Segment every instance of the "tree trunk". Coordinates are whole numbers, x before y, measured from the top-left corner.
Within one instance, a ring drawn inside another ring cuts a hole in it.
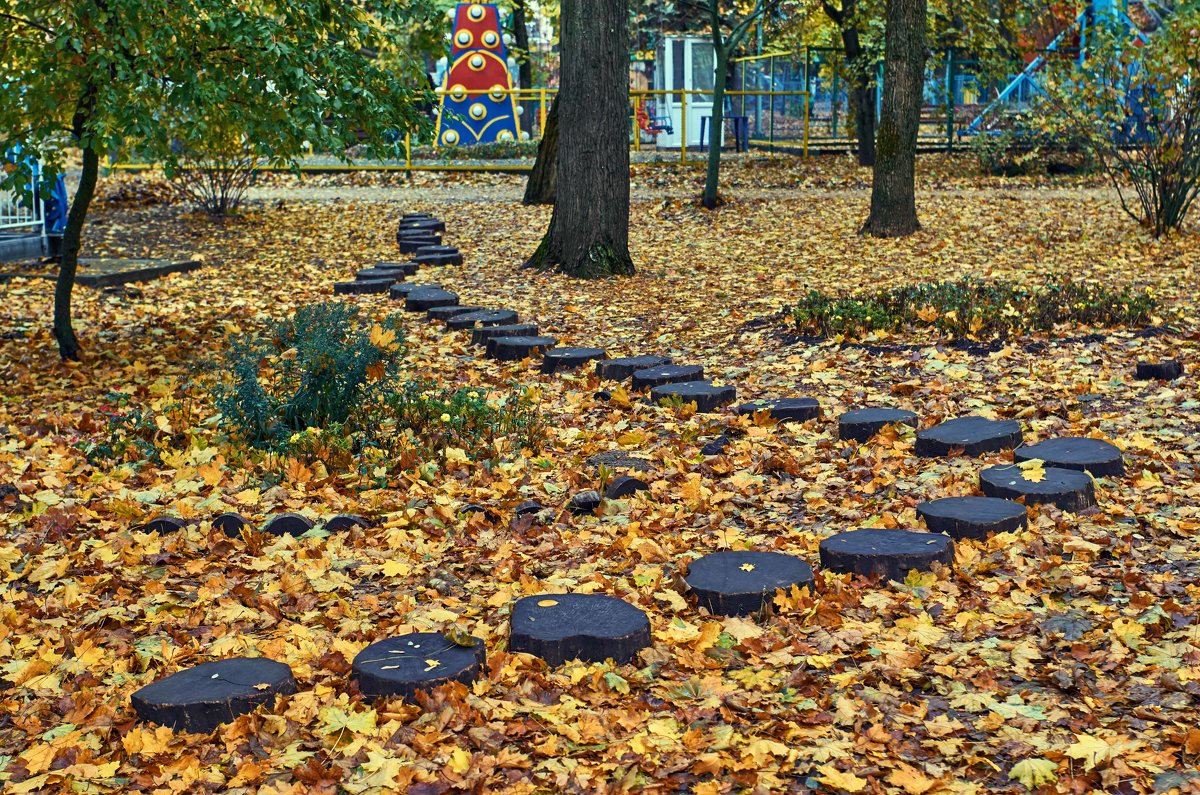
[[[548,111],[542,137],[539,143],[536,160],[528,178],[523,204],[530,205],[555,204],[557,190],[559,113],[559,94],[555,94]]]
[[[561,7],[561,88],[556,100],[562,104],[557,162],[560,183],[550,226],[543,241],[526,265],[541,270],[557,269],[566,274],[589,279],[635,272],[628,248],[629,198],[630,193],[628,124],[629,104],[627,0],[563,0]]]
[[[69,209],[61,245],[61,260],[56,284],[53,323],[52,328],[63,360],[80,361],[81,347],[72,327],[71,304],[72,294],[78,265],[83,225],[94,194],[98,176],[99,156],[90,144],[83,151],[81,179]]]
[[[709,147],[707,171],[702,200],[703,207],[713,209],[717,206],[722,135],[723,131],[723,108],[727,67],[729,56],[727,48],[714,42],[716,69],[713,97],[711,123],[709,131]]]
[[[915,209],[915,157],[924,79],[927,0],[887,0],[882,114],[877,137],[877,158],[874,169],[870,215],[860,232],[879,237],[897,237],[911,234],[920,228]]]
[[[861,167],[874,167],[876,157],[875,140],[876,129],[875,106],[875,79],[874,70],[866,63],[858,29],[850,26],[854,22],[847,22],[842,29],[843,48],[851,84],[850,99],[855,117],[858,161]],[[849,5],[850,13],[854,12],[854,6]]]
[[[531,89],[534,84],[534,78],[532,57],[529,47],[528,29],[526,15],[527,11],[525,0],[515,0],[512,4],[512,23],[515,48],[520,52],[518,72],[518,87],[522,89]],[[533,127],[533,116],[536,112],[537,102],[528,98],[533,95],[525,94],[523,99],[518,103],[523,112],[520,125],[524,131],[531,131]]]

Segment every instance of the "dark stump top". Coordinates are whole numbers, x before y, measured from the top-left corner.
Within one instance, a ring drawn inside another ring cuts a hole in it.
[[[359,280],[347,282],[335,282],[334,287],[334,295],[358,295],[387,293],[392,285],[396,282],[396,278],[382,278],[366,280]]]
[[[526,323],[508,324],[486,327],[477,327],[472,330],[472,344],[486,346],[489,340],[497,337],[512,336],[537,336],[538,328],[536,324]]]
[[[363,529],[372,527],[372,522],[366,518],[362,516],[354,514],[340,514],[329,518],[324,523],[324,529],[330,532],[343,532],[355,529]]]
[[[231,537],[239,537],[244,529],[253,531],[255,528],[253,524],[243,516],[234,512],[226,512],[217,516],[212,519],[212,527]]]
[[[1021,443],[1022,435],[1019,423],[1013,420],[993,420],[976,416],[968,416],[947,421],[917,433],[915,451],[918,456],[929,457],[946,456],[956,449],[962,449],[965,455],[972,456],[1013,448]]]
[[[438,233],[444,233],[446,227],[444,222],[431,217],[425,217],[417,218],[412,218],[402,219],[398,225],[398,231],[418,229],[432,231]]]
[[[464,261],[463,256],[459,253],[428,253],[422,249],[414,253],[414,261],[422,265],[439,266],[462,265]]]
[[[393,284],[389,289],[389,296],[394,300],[400,300],[404,299],[412,292],[423,289],[440,289],[440,285],[430,284],[398,283],[400,284]]]
[[[285,535],[299,536],[312,529],[314,523],[306,517],[296,513],[285,513],[276,516],[269,520],[262,528],[265,533],[278,536]]]
[[[476,311],[464,314],[451,318],[447,323],[448,328],[452,330],[460,330],[471,329],[477,326],[497,326],[514,324],[519,320],[518,315],[515,311],[503,309],[481,309]]]
[[[574,495],[571,500],[568,507],[571,512],[576,515],[591,515],[601,504],[603,499],[598,491],[592,490],[588,490]]]
[[[685,580],[697,597],[698,603],[714,615],[733,616],[751,615],[759,612],[772,601],[777,590],[809,586],[813,583],[813,571],[807,563],[795,557],[775,552],[723,551],[706,555],[691,563]]]
[[[651,644],[649,619],[642,610],[622,600],[609,596],[593,594],[548,594],[522,598],[515,603],[510,620],[509,651],[530,653],[543,659],[553,667],[575,658],[588,662],[601,662],[610,658],[619,664],[631,663],[639,650]]]
[[[654,387],[651,391],[651,401],[657,403],[663,400],[678,399],[686,403],[695,402],[699,412],[711,412],[736,400],[736,390],[732,385],[714,386],[710,381],[690,381],[682,383],[672,383]]]
[[[1014,459],[1019,462],[1040,458],[1048,466],[1089,472],[1096,477],[1119,476],[1124,474],[1125,468],[1121,450],[1114,445],[1101,440],[1084,437],[1064,437],[1046,440],[1033,445],[1017,448],[1014,452]]]
[[[355,281],[366,281],[391,280],[391,282],[402,281],[405,275],[403,271],[375,267],[358,270],[355,275]]]
[[[433,245],[440,245],[442,241],[441,236],[434,234],[417,235],[398,237],[397,241],[401,254],[415,254],[421,249]]]
[[[894,529],[861,529],[840,533],[822,540],[818,546],[822,566],[838,573],[853,573],[868,577],[879,576],[888,580],[903,581],[910,570],[928,570],[934,562],[952,564],[954,552],[953,542],[948,535]]]
[[[487,342],[487,356],[500,361],[519,361],[555,346],[557,342],[555,338],[547,336],[506,336],[502,337],[494,337]]]
[[[536,514],[544,510],[544,506],[537,502],[532,500],[528,500],[521,503],[514,508],[513,513],[515,517],[527,515]]]
[[[469,683],[475,681],[486,661],[486,648],[479,638],[470,638],[475,644],[469,647],[455,644],[440,633],[412,633],[376,642],[367,646],[355,656],[352,665],[352,674],[363,696],[369,699],[398,696],[411,701],[418,690],[429,690],[451,681]]]
[[[865,442],[889,424],[899,424],[916,425],[917,415],[909,411],[892,408],[866,408],[848,411],[839,416],[839,439]]]
[[[980,472],[980,484],[984,495],[1015,500],[1023,499],[1026,505],[1041,504],[1052,504],[1063,510],[1076,512],[1095,505],[1095,491],[1093,479],[1085,472],[1054,467],[1045,467],[1043,479],[1036,482],[1026,479],[1024,471],[1015,465],[988,467]]]
[[[701,454],[706,456],[719,455],[728,447],[732,440],[729,436],[722,435],[705,443],[700,450]]]
[[[768,411],[771,419],[781,422],[802,422],[817,418],[821,415],[821,409],[817,401],[811,398],[781,398],[783,399],[759,400],[745,403],[735,408],[735,413],[740,415],[753,414],[759,411]]]
[[[201,664],[158,680],[136,691],[130,699],[139,719],[194,733],[209,733],[221,724],[252,711],[259,705],[272,703],[276,695],[296,693],[296,682],[288,665],[263,658],[231,658]]]
[[[580,368],[589,361],[604,359],[606,354],[605,350],[600,348],[580,347],[563,347],[547,351],[542,361],[541,372],[548,374]]]
[[[669,356],[643,355],[642,356],[620,357],[597,362],[595,369],[596,375],[602,379],[620,381],[631,378],[634,372],[638,370],[669,365],[673,362]]]
[[[417,289],[408,293],[405,304],[406,311],[423,312],[435,307],[452,305],[456,305],[459,301],[458,295],[450,291],[437,288]]]
[[[636,477],[625,475],[621,475],[611,481],[605,491],[605,497],[609,499],[620,499],[640,491],[648,491],[650,487],[646,482]]]
[[[701,380],[704,376],[704,370],[702,366],[696,365],[662,365],[653,367],[635,370],[631,376],[633,389],[638,390],[650,389],[657,386],[675,383]]]
[[[1177,360],[1169,360],[1161,362],[1139,362],[1136,367],[1135,379],[1140,380],[1173,380],[1182,376],[1184,372],[1182,364]]]
[[[168,534],[184,529],[186,522],[178,517],[168,516],[159,516],[151,519],[136,528],[142,532],[161,534]]]
[[[984,539],[993,534],[1004,532],[1015,532],[1027,526],[1028,522],[1026,506],[1011,500],[989,497],[967,496],[944,498],[918,504],[915,510],[931,532],[944,533],[954,538]]]
[[[419,269],[418,263],[410,262],[379,262],[372,269],[391,274],[398,274],[402,276],[410,276],[415,275]]]
[[[482,311],[484,307],[472,306],[465,306],[454,305],[450,306],[445,306],[435,307],[427,311],[427,318],[433,321],[446,321],[459,315]]]

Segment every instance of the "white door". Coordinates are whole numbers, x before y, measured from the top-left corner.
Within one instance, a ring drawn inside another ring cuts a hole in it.
[[[656,71],[655,87],[672,93],[657,96],[656,116],[669,116],[673,132],[658,135],[658,146],[679,147],[686,137],[686,146],[699,147],[702,118],[712,116],[711,93],[714,87],[715,76],[715,53],[711,40],[693,37],[669,37],[661,45]],[[699,91],[703,94],[691,93],[686,95],[686,104],[681,91]]]

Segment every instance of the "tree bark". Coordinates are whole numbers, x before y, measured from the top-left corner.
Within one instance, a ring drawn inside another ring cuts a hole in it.
[[[882,114],[877,137],[877,158],[874,169],[870,214],[860,233],[880,237],[897,237],[911,234],[920,228],[915,206],[915,158],[924,80],[927,0],[887,0]]]
[[[556,100],[561,104],[557,164],[559,183],[552,220],[543,241],[526,265],[541,270],[556,269],[571,276],[590,278],[633,274],[634,268],[628,249],[629,199],[630,195],[628,122],[629,102],[627,0],[563,0],[561,7],[561,88]]]
[[[557,169],[559,120],[559,95],[556,94],[550,105],[534,165],[529,175],[523,201],[524,205],[535,205],[554,204],[557,192]]]
[[[843,47],[852,87],[850,94],[850,98],[855,114],[858,162],[861,167],[874,167],[876,156],[875,137],[876,133],[875,100],[875,78],[866,64],[861,62],[864,55],[860,40],[859,30],[848,25],[842,28]]]
[[[723,124],[723,106],[729,53],[724,43],[720,41],[719,31],[714,27],[714,44],[716,69],[709,135],[709,148],[706,178],[702,198],[702,205],[708,209],[715,209],[718,203],[718,192]]]
[[[53,323],[52,329],[58,344],[60,355],[64,361],[80,361],[81,348],[72,326],[71,300],[78,265],[83,225],[94,193],[98,177],[99,157],[93,146],[89,145],[83,149],[83,165],[80,181],[69,209],[61,246],[61,260],[56,284]]]
[[[515,48],[520,52],[518,71],[518,87],[522,89],[531,89],[534,84],[534,74],[532,56],[529,47],[526,0],[512,0],[512,23]],[[517,103],[523,112],[519,123],[523,131],[531,131],[533,127],[533,116],[536,112],[538,102],[528,98],[533,95],[527,94]]]

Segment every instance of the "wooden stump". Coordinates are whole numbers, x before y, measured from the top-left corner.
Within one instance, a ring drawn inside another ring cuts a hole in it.
[[[987,496],[1017,500],[1023,500],[1026,505],[1043,504],[1052,504],[1066,511],[1076,512],[1095,505],[1095,491],[1093,479],[1084,472],[1054,467],[1045,467],[1042,479],[1036,482],[1026,479],[1024,471],[1015,465],[985,468],[979,475],[982,490]]]
[[[300,536],[312,529],[314,523],[306,517],[296,513],[285,513],[276,516],[269,520],[262,528],[265,533],[276,536],[285,535]]]
[[[917,505],[916,511],[931,532],[944,533],[956,539],[984,539],[996,533],[1018,531],[1028,526],[1027,511],[1024,505],[1011,500],[989,497],[967,496],[938,499]]]
[[[273,703],[276,695],[288,695],[296,692],[296,683],[290,668],[285,664],[262,658],[232,658],[201,664],[158,680],[136,691],[130,699],[139,719],[194,733],[209,733],[222,724],[252,711],[260,705]]]
[[[638,370],[664,366],[672,363],[671,358],[666,356],[642,355],[643,356],[623,357],[609,359],[597,362],[595,369],[596,375],[601,379],[621,381],[631,378],[634,372]]]
[[[638,651],[649,646],[651,642],[649,620],[642,610],[620,599],[596,594],[548,594],[523,598],[515,602],[510,619],[509,652],[524,652],[540,657],[553,667],[575,658],[588,662],[602,662],[610,658],[621,665],[633,661]]]
[[[961,449],[965,455],[976,456],[1016,447],[1021,443],[1022,435],[1020,424],[1012,420],[993,420],[976,416],[969,416],[950,420],[917,433],[915,451],[919,457],[936,457],[950,455],[953,450]]]
[[[803,422],[817,418],[821,416],[821,409],[817,401],[811,398],[784,398],[780,399],[751,401],[735,408],[735,413],[742,415],[752,415],[760,411],[767,411],[771,419],[780,422]]]
[[[487,342],[487,356],[498,361],[519,361],[537,354],[554,347],[558,341],[554,338],[547,336],[505,336],[503,337],[494,337]]]
[[[676,383],[701,380],[704,376],[704,370],[702,366],[696,365],[663,365],[655,367],[641,369],[634,371],[631,377],[632,381],[632,388],[637,391],[652,389],[653,387]]]
[[[950,565],[953,561],[954,552],[953,541],[946,535],[894,529],[862,529],[839,533],[819,542],[821,566],[835,572],[858,574],[864,576],[880,576],[887,580],[903,581],[910,570],[927,571],[935,561]]]
[[[486,662],[486,649],[481,639],[470,636],[475,645],[469,647],[456,644],[439,633],[412,633],[371,643],[355,656],[352,665],[352,678],[356,681],[363,696],[368,699],[396,697],[412,702],[418,690],[427,691],[451,681],[467,683],[475,681]]]
[[[736,397],[736,390],[732,385],[716,386],[708,381],[692,381],[688,382],[668,384],[654,387],[651,391],[650,400],[655,403],[665,400],[680,399],[683,403],[696,402],[697,412],[711,412],[734,401]]]
[[[457,330],[473,329],[477,326],[485,327],[492,326],[511,325],[518,322],[518,315],[515,311],[509,310],[482,309],[474,312],[468,313],[451,318],[447,323],[448,329]]]
[[[740,616],[756,614],[772,601],[777,590],[811,586],[813,582],[813,571],[807,563],[795,557],[775,552],[722,551],[706,555],[690,563],[685,581],[697,598],[699,605],[715,615]]]
[[[490,340],[497,337],[512,336],[538,336],[538,328],[537,324],[519,323],[517,324],[508,324],[486,327],[479,327],[472,330],[472,344],[486,347]]]
[[[909,411],[891,408],[866,408],[848,411],[839,416],[839,439],[865,442],[889,424],[906,424],[915,427],[918,415]]]
[[[426,312],[430,309],[437,307],[455,305],[459,303],[458,295],[450,291],[437,288],[423,288],[414,290],[408,293],[405,303],[405,311],[416,312]]]
[[[545,374],[551,374],[580,368],[588,362],[603,359],[606,354],[604,349],[584,347],[563,347],[547,351],[543,358],[541,372]]]
[[[1017,448],[1014,452],[1014,460],[1018,462],[1040,459],[1048,466],[1087,472],[1096,477],[1121,476],[1126,472],[1122,454],[1115,445],[1101,440],[1083,437],[1063,437],[1043,441],[1033,445]]]

